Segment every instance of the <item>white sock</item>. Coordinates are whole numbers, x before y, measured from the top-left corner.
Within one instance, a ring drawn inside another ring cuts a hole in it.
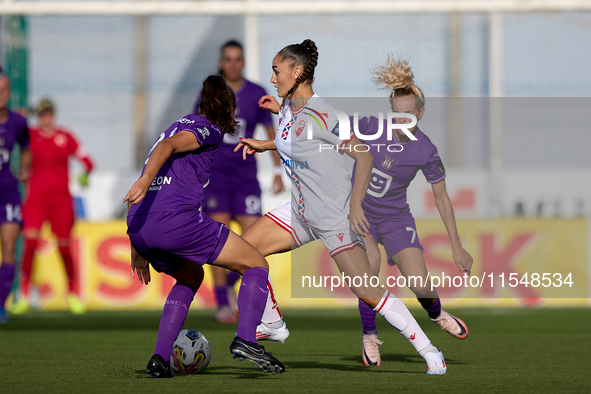
[[[266,304],[261,321],[263,323],[270,327],[275,328],[281,327],[283,323],[281,314],[278,307],[275,297],[270,276],[269,275],[267,286],[269,290]]]
[[[436,350],[428,338],[407,308],[398,298],[386,290],[382,298],[374,310],[383,317],[391,325],[401,333],[415,348],[422,356],[428,352]]]

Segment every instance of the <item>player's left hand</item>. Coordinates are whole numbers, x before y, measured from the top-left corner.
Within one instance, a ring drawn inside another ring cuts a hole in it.
[[[455,263],[460,271],[460,272],[464,272],[470,275],[473,262],[473,258],[471,256],[463,247],[460,246],[454,250],[452,247],[452,256]]]
[[[21,169],[19,172],[18,177],[19,182],[24,183],[26,183],[28,180],[30,176],[30,172],[29,171],[25,169]]]
[[[369,231],[370,226],[365,216],[362,207],[351,204],[350,208],[350,212],[349,219],[351,228],[354,233],[360,236],[364,237],[370,234]]]
[[[131,274],[132,278],[135,278],[135,272],[137,272],[137,276],[140,283],[147,285],[151,281],[149,265],[149,262],[139,255],[132,246],[131,255]]]
[[[152,181],[147,179],[143,175],[134,183],[123,200],[124,203],[128,201],[133,205],[137,204],[142,201],[145,196]]]
[[[282,192],[284,190],[284,186],[283,184],[281,175],[275,175],[273,181],[273,192],[274,194],[278,194]]]

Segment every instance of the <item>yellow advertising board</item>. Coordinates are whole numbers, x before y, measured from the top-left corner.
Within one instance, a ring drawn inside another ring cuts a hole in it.
[[[432,284],[438,283],[437,289],[445,305],[462,306],[490,305],[495,306],[542,306],[589,305],[589,232],[587,220],[581,219],[508,219],[504,220],[460,220],[458,226],[464,247],[474,258],[473,275],[464,277],[453,263],[450,244],[445,228],[440,220],[417,220],[417,229]],[[152,282],[147,286],[131,278],[129,245],[125,222],[121,220],[101,223],[80,222],[75,226],[73,247],[81,298],[88,308],[94,310],[161,308],[175,280],[152,270]],[[298,251],[269,257],[270,271],[279,307],[324,307],[355,306],[357,302],[346,287],[331,287],[331,278],[326,286],[310,289],[325,277],[337,277],[341,275],[321,242],[315,242]],[[35,260],[33,280],[40,296],[40,308],[48,310],[65,309],[66,278],[55,240],[48,231],[44,231]],[[418,305],[411,291],[404,284],[397,268],[386,265],[384,248],[379,282],[410,305]],[[193,303],[193,307],[206,308],[215,306],[211,275],[206,274],[206,278]],[[318,281],[306,282],[304,275]]]

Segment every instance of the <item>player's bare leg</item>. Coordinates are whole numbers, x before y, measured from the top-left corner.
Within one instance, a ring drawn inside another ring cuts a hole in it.
[[[371,307],[408,340],[425,360],[428,367],[428,374],[444,374],[447,370],[442,353],[433,345],[404,304],[388,291],[384,291],[381,287],[363,286],[355,286],[352,279],[350,288],[359,298]],[[358,246],[340,253],[333,257],[341,273],[352,278],[356,276],[363,278],[364,276],[371,277],[371,271],[365,250]]]
[[[290,232],[280,226],[267,216],[263,216],[255,222],[243,233],[242,237],[259,251],[264,257],[273,254],[286,252],[296,247],[292,242]],[[289,336],[289,332],[278,307],[275,297],[270,277],[269,276],[268,285],[269,293],[264,313],[261,319],[261,323],[257,328],[257,340],[267,340],[284,343]]]
[[[20,229],[20,225],[16,223],[8,222],[0,224],[0,243],[2,251],[2,261],[0,267],[0,323],[8,322],[8,318],[5,311],[5,303],[11,291],[14,281],[16,266],[16,260],[15,253],[16,243]]]
[[[451,335],[459,339],[465,339],[468,335],[468,329],[466,325],[462,320],[457,318],[442,310],[440,300],[436,290],[431,288],[427,270],[423,255],[422,250],[418,248],[405,248],[392,257],[393,262],[397,265],[402,275],[407,278],[411,276],[424,278],[422,283],[415,281],[407,281],[410,289],[414,292],[422,306],[427,312],[432,321],[437,324]]]

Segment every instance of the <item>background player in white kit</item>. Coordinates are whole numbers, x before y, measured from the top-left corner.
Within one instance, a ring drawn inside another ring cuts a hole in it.
[[[334,259],[340,271],[350,276],[372,275],[362,239],[368,232],[368,226],[361,205],[367,190],[373,160],[371,154],[364,152],[356,152],[354,147],[361,142],[354,137],[344,142],[338,139],[338,122],[335,116],[322,110],[332,108],[327,102],[314,94],[311,86],[318,57],[316,45],[309,39],[299,44],[288,45],[273,58],[273,74],[271,80],[283,101],[282,106],[271,96],[264,96],[260,102],[262,106],[280,114],[280,121],[275,140],[261,141],[244,138],[235,150],[243,146],[243,156],[277,148],[291,181],[292,203],[274,210],[253,224],[242,236],[264,255],[286,251],[317,239],[321,239]],[[434,347],[403,303],[390,293],[379,288],[351,286],[351,290],[363,301],[381,315],[408,340],[425,360],[428,366],[428,374],[444,374],[447,370],[442,353]],[[343,151],[357,161],[356,182],[351,190],[350,175],[344,162]],[[313,139],[307,139],[307,124],[313,124]],[[318,152],[320,143],[331,144],[334,148]],[[266,314],[274,312],[266,310],[262,322],[270,320]]]

